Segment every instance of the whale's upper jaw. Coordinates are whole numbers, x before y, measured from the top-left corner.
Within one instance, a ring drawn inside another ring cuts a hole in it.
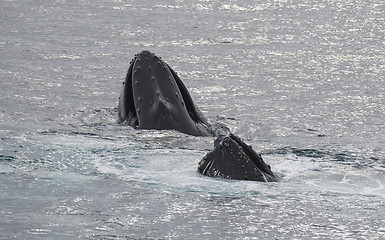
[[[254,151],[251,147],[247,145],[240,139],[232,134],[216,141],[214,150],[206,155],[199,163],[198,172],[211,177],[216,177],[228,179],[257,181],[266,182],[277,182],[278,180],[271,170],[269,165],[264,162],[261,156]]]
[[[164,62],[154,54],[148,51],[143,51],[136,55],[131,62],[122,91],[119,102],[118,112],[120,121],[128,121],[131,126],[143,129],[174,129],[191,135],[208,136],[212,135],[208,128],[209,124],[193,102],[187,89],[174,71]]]

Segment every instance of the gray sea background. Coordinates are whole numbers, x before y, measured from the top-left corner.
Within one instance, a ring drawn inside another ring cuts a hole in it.
[[[0,239],[385,239],[385,0],[242,0],[232,1],[184,0],[134,1],[112,0],[49,1],[35,0],[0,0]],[[148,50],[158,55],[176,71],[189,90],[195,102],[212,124],[224,124],[260,153],[280,179],[278,183],[220,180],[199,175],[196,170],[199,162],[213,147],[214,138],[189,136],[175,131],[136,130],[117,121],[117,107],[120,90],[131,59],[142,50]]]

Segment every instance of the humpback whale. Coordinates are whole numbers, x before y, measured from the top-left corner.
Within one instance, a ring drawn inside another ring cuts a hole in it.
[[[251,146],[246,145],[240,138],[231,133],[227,136],[217,138],[214,143],[214,150],[206,155],[199,163],[198,172],[204,175],[212,177],[218,177],[227,179],[246,180],[269,182],[276,182],[278,180],[271,170],[270,166],[264,162],[260,154],[258,154],[253,150]]]
[[[175,71],[154,54],[148,51],[143,51],[136,55],[131,62],[124,82],[119,100],[118,111],[119,121],[127,121],[132,127],[142,129],[155,129],[159,130],[166,129],[173,129],[190,135],[199,136],[213,136],[210,126],[202,113],[194,103],[186,87],[177,75]]]
[[[196,136],[215,136],[214,146],[214,150],[206,155],[199,163],[198,172],[209,177],[216,177],[228,179],[245,180],[269,182],[278,181],[268,165],[263,161],[262,157],[246,144],[238,137],[229,132],[214,131],[202,113],[194,103],[186,87],[173,69],[159,57],[149,51],[145,50],[136,55],[130,63],[125,80],[120,94],[118,108],[118,118],[120,122],[125,122],[134,128],[138,129],[177,130],[183,133]]]

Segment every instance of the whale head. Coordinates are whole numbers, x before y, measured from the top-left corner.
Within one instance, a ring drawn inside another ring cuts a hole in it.
[[[127,121],[132,127],[143,129],[173,129],[187,134],[199,136],[211,136],[212,134],[207,121],[203,115],[195,105],[186,87],[174,71],[167,64],[154,54],[148,51],[142,51],[131,61],[121,93],[119,101],[118,112],[120,121]]]
[[[267,182],[277,182],[278,180],[271,170],[269,165],[264,162],[261,156],[254,151],[251,147],[246,144],[238,137],[230,133],[228,136],[217,138],[214,144],[214,150],[206,155],[199,163],[198,172],[206,176],[223,178],[227,179],[244,180]]]

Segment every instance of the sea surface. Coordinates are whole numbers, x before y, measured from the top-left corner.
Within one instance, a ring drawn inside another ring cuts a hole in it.
[[[183,0],[135,1],[111,0],[63,0],[53,1],[31,0],[0,0],[0,239],[385,239],[385,0],[240,0],[234,1]],[[120,90],[131,59],[143,49],[157,54],[176,71],[189,90],[195,102],[211,123],[225,125],[260,153],[280,179],[279,183],[268,183],[214,179],[197,174],[198,163],[213,147],[214,138],[189,136],[175,131],[136,130],[117,121],[117,107]]]

